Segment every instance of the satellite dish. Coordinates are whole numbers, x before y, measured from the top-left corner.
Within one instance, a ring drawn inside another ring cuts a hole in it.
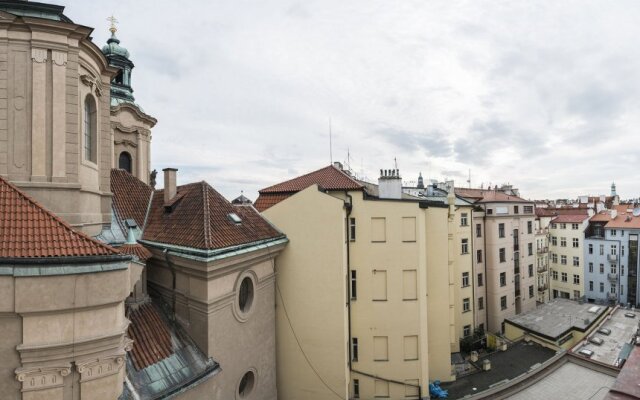
[[[636,217],[640,216],[640,207],[635,207],[632,212],[634,217]]]

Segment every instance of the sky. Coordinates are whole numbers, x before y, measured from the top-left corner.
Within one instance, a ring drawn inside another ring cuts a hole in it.
[[[511,183],[527,198],[574,198],[582,194],[608,194],[613,180],[622,198],[638,197],[638,179],[634,172],[640,163],[640,95],[640,54],[636,40],[640,35],[640,2],[634,0],[604,1],[490,1],[286,0],[100,1],[55,1],[66,6],[65,14],[75,22],[95,28],[93,39],[101,47],[109,37],[107,17],[113,14],[119,21],[117,35],[136,65],[131,77],[137,104],[159,120],[152,132],[152,168],[178,167],[178,184],[206,180],[230,200],[243,192],[255,200],[257,190],[328,165],[332,160],[347,163],[357,175],[375,181],[381,169],[398,167],[405,183],[415,182],[420,171],[426,179],[454,179],[457,186],[467,186],[470,172],[472,187]]]

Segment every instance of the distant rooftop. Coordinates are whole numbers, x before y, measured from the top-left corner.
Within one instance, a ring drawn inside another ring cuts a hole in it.
[[[506,319],[510,323],[547,339],[555,341],[566,334],[571,330],[577,330],[584,331],[598,319],[607,309],[607,307],[588,303],[581,304],[575,301],[563,299],[556,299],[548,303],[543,304],[534,310]]]

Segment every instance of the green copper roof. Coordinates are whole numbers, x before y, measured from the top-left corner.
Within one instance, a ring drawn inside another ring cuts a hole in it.
[[[105,56],[117,55],[128,59],[130,55],[128,50],[120,45],[120,40],[116,37],[115,32],[112,32],[112,36],[107,40],[107,45],[103,46],[102,51]]]
[[[0,10],[11,14],[19,16],[39,18],[65,22],[69,23],[73,23],[73,21],[64,15],[63,12],[65,7],[56,5],[20,0],[0,0]]]

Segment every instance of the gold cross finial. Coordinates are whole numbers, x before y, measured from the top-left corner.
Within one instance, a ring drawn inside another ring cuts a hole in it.
[[[108,17],[106,20],[110,22],[110,27],[109,29],[114,35],[117,30],[116,23],[120,22],[112,15],[113,16]]]

